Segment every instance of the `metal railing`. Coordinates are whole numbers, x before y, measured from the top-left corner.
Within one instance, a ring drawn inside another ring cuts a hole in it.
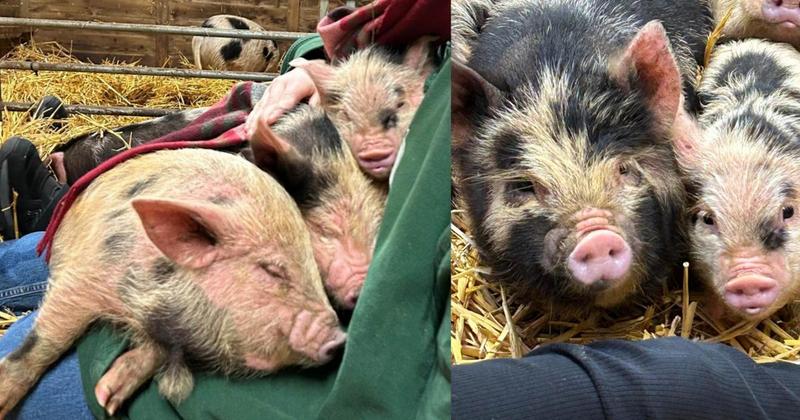
[[[113,23],[66,20],[0,17],[0,27],[60,28],[143,33],[251,39],[295,40],[311,34],[306,33],[275,31],[253,31],[165,25]],[[264,82],[272,81],[278,75],[274,73],[241,72],[151,67],[137,67],[68,63],[50,63],[31,61],[0,61],[0,70],[53,71],[154,76],[241,80]],[[162,116],[174,111],[165,109],[76,105],[67,105],[66,110],[88,114],[123,115],[134,116]],[[0,96],[0,107],[15,112],[26,112],[34,105],[17,102],[3,102]]]
[[[85,29],[92,30],[126,32],[167,34],[218,37],[250,39],[296,40],[310,34],[309,33],[274,31],[256,31],[225,29],[149,24],[138,24],[112,23],[85,21],[0,17],[0,26],[20,26],[27,27],[50,28]]]

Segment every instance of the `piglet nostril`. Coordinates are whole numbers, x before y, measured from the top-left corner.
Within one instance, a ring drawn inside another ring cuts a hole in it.
[[[319,362],[326,363],[331,360],[342,352],[344,347],[344,344],[346,340],[346,334],[340,331],[335,334],[333,339],[326,343],[322,345],[319,351]]]

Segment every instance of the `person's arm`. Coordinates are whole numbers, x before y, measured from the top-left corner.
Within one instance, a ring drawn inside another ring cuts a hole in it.
[[[493,418],[592,419],[596,418],[623,419],[661,418],[666,419],[795,419],[800,408],[800,366],[783,362],[757,365],[746,355],[726,345],[698,343],[679,338],[667,338],[634,342],[614,340],[594,343],[586,346],[563,344],[545,346],[520,359],[493,360],[453,367],[452,418],[486,419]]]

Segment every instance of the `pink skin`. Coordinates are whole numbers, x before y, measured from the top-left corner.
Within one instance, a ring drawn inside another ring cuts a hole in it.
[[[588,286],[603,281],[615,284],[627,275],[632,261],[632,252],[630,247],[619,233],[619,228],[609,224],[611,213],[605,210],[591,209],[586,209],[576,214],[576,219],[580,220],[576,225],[578,242],[567,260],[567,265],[574,278],[581,283]]]
[[[792,30],[797,29],[800,25],[800,0],[764,0],[761,9],[762,15],[764,20],[770,23],[780,25],[781,29]]]
[[[200,236],[193,238],[191,232],[199,230],[193,224],[201,224],[216,232],[221,232],[228,225],[222,212],[212,207],[191,203],[136,199],[133,204],[151,241],[167,256],[183,266],[207,269],[205,275],[196,279],[197,285],[201,287],[210,301],[221,308],[230,308],[236,330],[246,337],[245,346],[251,349],[245,356],[245,365],[257,370],[273,371],[287,364],[286,360],[270,356],[268,351],[263,353],[261,344],[279,341],[281,335],[289,338],[289,348],[306,357],[314,364],[323,364],[331,359],[334,351],[344,343],[346,335],[339,328],[337,316],[326,302],[323,292],[318,293],[303,280],[300,268],[278,256],[283,253],[262,244],[259,248],[260,257],[252,265],[244,266],[240,256],[253,253],[252,245],[242,244],[219,247]],[[277,330],[274,326],[253,328],[255,319],[267,317],[277,321]],[[218,282],[218,278],[224,278],[233,274],[248,281]],[[236,297],[249,296],[244,303]],[[184,238],[180,242],[174,238]]]
[[[61,184],[66,183],[67,178],[66,171],[64,163],[64,152],[57,152],[53,153],[49,156],[50,161],[49,165],[51,169],[55,174],[57,179]]]
[[[355,155],[360,167],[372,177],[378,179],[387,179],[396,159],[396,154],[401,141],[401,137],[396,129],[391,129],[380,132],[380,128],[372,130],[378,132],[371,135],[356,134],[352,139],[350,144],[354,151]]]
[[[735,310],[751,317],[757,317],[775,304],[781,290],[785,289],[790,279],[785,260],[782,252],[765,252],[752,248],[745,248],[736,250],[720,257],[719,262],[724,283],[723,290],[723,298],[726,304]]]
[[[346,237],[337,239],[332,246],[317,245],[320,241],[314,239],[318,235],[313,235],[312,240],[315,244],[315,258],[319,266],[327,288],[339,304],[346,309],[354,309],[367,273],[371,257],[370,253],[353,244],[352,238]]]

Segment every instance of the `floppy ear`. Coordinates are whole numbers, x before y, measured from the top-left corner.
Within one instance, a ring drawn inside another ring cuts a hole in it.
[[[255,132],[250,140],[250,144],[252,151],[252,159],[253,163],[263,170],[269,170],[273,168],[281,161],[286,161],[301,160],[302,158],[295,148],[287,140],[275,133],[269,125],[260,123]]]
[[[315,175],[314,169],[309,157],[305,156],[292,145],[288,140],[274,132],[267,124],[259,125],[257,133],[250,139],[251,156],[246,156],[262,170],[272,175],[297,202],[304,199],[303,195],[308,185],[312,182]]]
[[[213,207],[188,201],[138,198],[132,201],[132,205],[137,214],[148,237],[155,246],[166,256],[180,266],[195,269],[206,267],[216,260],[221,252],[219,239],[226,230],[227,225],[224,212]]]
[[[297,58],[288,63],[293,67],[302,69],[308,73],[313,81],[320,95],[320,98],[323,104],[328,103],[331,99],[329,89],[329,87],[333,80],[335,68],[327,63],[323,60],[307,60],[303,58]]]
[[[452,60],[451,122],[452,126],[453,149],[454,153],[464,148],[469,147],[469,143],[474,134],[476,122],[489,113],[490,108],[500,105],[503,100],[503,93],[472,69],[463,64]]]

